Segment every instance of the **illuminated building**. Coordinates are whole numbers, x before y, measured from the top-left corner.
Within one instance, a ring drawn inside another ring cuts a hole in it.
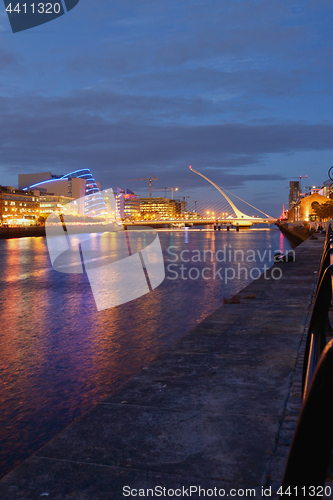
[[[120,217],[119,213],[117,209],[116,200],[116,193],[114,193],[112,189],[108,189],[103,191],[103,198],[106,208],[107,211],[111,218],[112,219],[120,219]]]
[[[124,219],[124,198],[125,190],[119,187],[117,187],[116,197],[117,217],[117,218]]]
[[[131,191],[128,188],[123,196],[124,200],[124,217],[125,219],[132,218],[137,218],[141,215],[140,208],[140,196],[135,194]]]
[[[325,203],[329,200],[325,197],[324,197],[317,193],[312,194],[304,197],[295,205],[288,212],[288,222],[303,221],[307,221],[311,220],[311,216],[313,212],[312,206],[311,206],[313,202],[317,202],[321,204]]]
[[[5,224],[12,225],[35,225],[40,214],[39,196],[37,191],[23,191],[10,186],[0,186],[0,209],[1,225]]]
[[[174,201],[167,198],[161,197],[155,198],[140,198],[140,211],[143,216],[150,216],[159,219],[171,219],[175,218],[175,207],[176,205]]]
[[[78,213],[85,215],[98,216],[106,212],[106,207],[100,192],[100,184],[96,182],[89,169],[80,169],[64,175],[54,175],[50,172],[46,172],[31,174],[19,174],[18,178],[19,184],[19,188],[25,190],[37,189],[42,193],[48,193],[57,196],[67,197],[73,199],[82,199],[78,208]]]
[[[328,198],[332,199],[333,197],[332,180],[329,179],[323,183],[323,185],[318,191],[319,194]]]
[[[86,179],[73,177],[68,174],[65,176],[55,176],[48,172],[36,174],[20,174],[18,177],[18,181],[19,189],[27,190],[36,189],[41,192],[50,193],[57,196],[63,196],[76,199],[84,197],[86,194]]]
[[[174,200],[171,200],[171,202],[174,206],[174,210],[176,218],[177,217],[181,217],[182,215],[182,204],[180,200],[178,199]]]
[[[40,215],[48,215],[55,210],[62,210],[63,206],[72,201],[73,201],[73,198],[62,196],[53,195],[48,193],[42,193],[39,198],[40,202]]]
[[[140,196],[133,193],[131,190],[127,189],[125,190],[117,186],[117,192],[115,193],[117,212],[117,218],[125,219],[134,218],[139,218],[140,214]]]

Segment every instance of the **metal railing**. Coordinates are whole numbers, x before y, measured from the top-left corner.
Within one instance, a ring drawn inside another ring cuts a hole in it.
[[[308,391],[320,356],[326,345],[326,334],[331,333],[332,331],[328,315],[331,304],[333,282],[332,278],[333,274],[333,232],[330,224],[327,232],[326,239],[319,272],[316,292],[313,309],[309,326],[305,349],[303,369],[302,391],[303,401]]]
[[[332,455],[333,441],[333,339],[326,343],[326,334],[333,334],[329,319],[329,310],[331,306],[333,285],[333,232],[330,225],[327,234],[319,272],[316,293],[306,341],[303,370],[302,393],[303,401],[302,408],[288,458],[282,485],[283,490],[290,487],[291,495],[287,498],[310,498],[309,487],[321,488],[325,483],[327,472]]]

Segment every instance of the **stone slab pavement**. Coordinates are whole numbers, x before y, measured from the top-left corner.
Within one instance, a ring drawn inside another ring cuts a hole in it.
[[[35,500],[45,498],[49,500],[116,500],[126,498],[201,498],[209,496],[220,498],[223,491],[234,498],[262,497],[261,488],[277,487],[281,482],[287,455],[300,407],[300,366],[302,341],[309,316],[324,239],[306,241],[296,249],[296,262],[275,264],[282,272],[282,279],[268,280],[262,276],[237,294],[236,303],[224,304],[110,396],[97,405],[0,481],[0,500]]]

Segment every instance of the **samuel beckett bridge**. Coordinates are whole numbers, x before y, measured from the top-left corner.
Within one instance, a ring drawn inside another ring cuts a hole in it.
[[[222,200],[227,209],[226,209],[218,215],[213,212],[207,212],[208,216],[204,217],[195,213],[188,212],[186,216],[175,219],[162,219],[158,220],[154,219],[135,221],[127,221],[123,224],[127,226],[138,226],[148,225],[156,227],[168,225],[169,226],[179,226],[210,225],[226,225],[228,229],[231,226],[247,228],[255,224],[261,224],[266,223],[270,224],[276,222],[276,220],[244,200],[222,188],[205,176],[195,170],[190,166],[190,170],[204,179],[214,187],[222,196]],[[226,193],[227,192],[261,214],[263,216],[249,216],[238,209]]]

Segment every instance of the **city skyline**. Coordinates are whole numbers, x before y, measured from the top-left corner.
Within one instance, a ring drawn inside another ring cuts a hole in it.
[[[196,182],[188,183],[184,185],[180,188],[176,187],[152,187],[152,199],[159,199],[174,200],[185,206],[189,212],[198,213],[205,216],[209,213],[221,214],[223,212],[230,211],[228,215],[235,210],[225,198],[229,196],[232,202],[242,208],[244,216],[253,217],[271,216],[261,210],[260,207],[256,207],[221,186],[215,185],[211,179],[205,178],[203,187],[201,178],[205,176],[195,171],[190,167],[191,172],[199,174],[199,179],[195,175]],[[68,177],[71,174],[66,174],[56,175],[51,172],[35,172],[23,175],[19,174],[14,186],[4,186],[0,181],[0,186],[21,189],[26,185],[25,189],[32,191],[37,190],[41,187],[41,194],[46,195],[63,195],[68,188],[62,189],[54,186]],[[125,187],[129,183],[133,189],[133,182],[140,181],[141,187],[136,187],[135,192],[126,187],[124,190],[121,186],[107,188],[112,190],[116,196],[120,192],[125,193],[129,196],[133,195],[139,199],[150,199],[148,182],[150,178],[140,178],[125,181]],[[318,191],[323,191],[328,198],[327,187],[332,182],[329,180],[325,182],[326,189],[321,183],[317,186],[305,186],[302,190],[302,179],[301,176],[298,181],[289,181],[289,200],[283,204],[283,211],[279,216],[283,216],[284,211],[292,206],[290,200],[292,185],[298,185],[297,195],[294,201],[298,200],[300,193],[306,195],[312,193],[314,188]],[[74,177],[83,175],[93,177],[89,169],[83,169],[73,173]],[[76,188],[77,193],[71,199],[79,198],[82,194],[84,189],[82,184],[80,196]],[[158,184],[158,178],[152,178],[152,180]],[[307,177],[303,181],[303,183],[308,184]],[[96,186],[101,189],[98,181]],[[222,188],[220,194],[218,188]],[[39,182],[35,182],[37,178]],[[143,183],[146,187],[142,187]]]
[[[274,217],[280,215],[283,203],[287,206],[289,181],[307,175],[308,185],[322,185],[332,164],[331,82],[332,78],[330,25],[332,20],[332,7],[329,2],[298,4],[283,2],[244,1],[212,1],[206,2],[183,2],[179,4],[157,4],[148,0],[142,3],[100,2],[98,8],[82,1],[68,14],[47,24],[24,32],[13,34],[3,5],[0,10],[1,124],[1,152],[0,177],[3,185],[14,185],[18,174],[50,170],[56,174],[89,167],[104,189],[119,186],[133,189],[142,196],[148,191],[145,185],[126,183],[127,179],[152,175],[158,177],[155,186],[185,186],[188,166],[192,166],[222,186]]]

